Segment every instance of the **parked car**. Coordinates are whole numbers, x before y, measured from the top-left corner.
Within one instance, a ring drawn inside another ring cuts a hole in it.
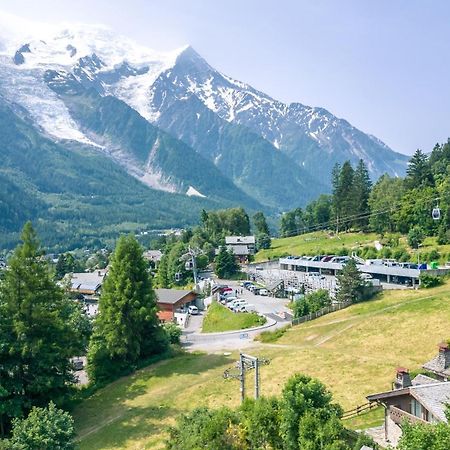
[[[249,304],[245,301],[242,302],[237,304],[233,306],[232,311],[235,312],[245,312],[245,307]]]
[[[227,305],[231,310],[233,310],[238,306],[242,304],[247,304],[246,300],[242,299],[238,299],[231,302]]]
[[[310,277],[325,278],[320,274],[322,273],[316,272],[308,272],[308,276]]]
[[[188,313],[192,315],[198,315],[199,313],[199,311],[197,307],[198,306],[192,305],[188,307]]]
[[[229,297],[225,297],[221,302],[221,303],[226,305],[238,299],[237,298],[236,296],[227,296]]]
[[[245,304],[241,304],[237,306],[234,310],[236,312],[247,313],[252,312],[256,312],[256,310],[255,306],[247,303]]]
[[[263,288],[262,288],[260,289],[259,290],[259,295],[264,296],[268,296],[268,294],[269,294],[267,289]]]

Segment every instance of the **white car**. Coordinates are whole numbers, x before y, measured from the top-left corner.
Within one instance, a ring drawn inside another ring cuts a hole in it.
[[[235,312],[247,312],[246,309],[247,305],[248,306],[250,305],[246,302],[241,302],[243,303],[238,303],[237,305],[233,306],[232,311]]]
[[[238,306],[242,304],[247,304],[247,302],[243,299],[238,299],[231,302],[227,305],[229,308],[233,310]]]
[[[259,295],[262,296],[268,296],[268,290],[264,288],[260,288],[262,289],[259,289]]]
[[[188,313],[192,315],[197,315],[199,314],[199,310],[198,309],[195,305],[192,305],[188,307]]]
[[[234,310],[237,312],[245,312],[249,313],[252,312],[256,312],[256,308],[254,305],[250,304],[241,304]]]

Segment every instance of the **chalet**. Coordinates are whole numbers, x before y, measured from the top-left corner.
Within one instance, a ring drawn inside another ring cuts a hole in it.
[[[256,251],[256,245],[255,236],[226,236],[225,239],[225,244],[228,250],[231,250],[237,259],[241,262],[245,262],[249,260],[250,255],[254,255]]]
[[[106,275],[106,270],[98,270],[91,273],[75,273],[71,274],[70,285],[70,292],[91,296],[99,296],[103,282]]]
[[[158,312],[158,317],[161,322],[175,322],[184,325],[183,312],[186,312],[188,306],[195,304],[197,298],[197,294],[191,290],[156,289],[157,303],[159,311]]]
[[[153,264],[155,268],[156,268],[161,260],[163,253],[159,250],[148,250],[143,253],[143,257],[148,261]]]
[[[404,368],[398,368],[396,378],[393,384],[393,389],[385,392],[369,395],[367,398],[369,402],[376,402],[384,407],[385,411],[384,430],[385,441],[391,445],[396,446],[402,434],[401,426],[405,421],[412,424],[430,424],[442,422],[448,422],[445,413],[447,405],[450,401],[450,382],[442,382],[428,376],[419,374],[412,380],[408,371]]]

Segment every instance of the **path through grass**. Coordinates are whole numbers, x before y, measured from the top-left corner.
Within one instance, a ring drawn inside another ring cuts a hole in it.
[[[387,292],[375,300],[359,304],[287,330],[281,338],[270,344],[255,343],[255,348],[245,349],[248,353],[269,358],[271,363],[261,369],[262,395],[279,395],[287,379],[296,372],[303,372],[320,379],[333,393],[335,400],[348,410],[366,402],[365,395],[389,389],[398,365],[414,369],[435,355],[439,341],[450,337],[450,284],[429,290]],[[229,356],[210,354],[190,354],[162,362],[115,382],[78,406],[74,413],[81,449],[128,449],[163,448],[167,428],[179,413],[201,405],[216,407],[225,405],[236,406],[239,401],[239,388],[236,380],[223,380],[222,375],[225,369],[233,366],[239,354],[235,351]],[[350,428],[379,425],[383,418],[378,409],[369,414],[347,422]]]

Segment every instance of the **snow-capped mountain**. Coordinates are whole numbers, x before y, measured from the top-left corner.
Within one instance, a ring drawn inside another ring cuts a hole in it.
[[[403,175],[408,157],[394,152],[377,138],[364,133],[322,108],[315,108],[296,103],[287,105],[245,84],[218,72],[190,47],[184,47],[173,52],[161,53],[142,46],[102,26],[65,24],[58,26],[28,23],[0,14],[0,97],[10,105],[23,108],[42,133],[59,142],[68,140],[89,146],[114,160],[134,176],[152,188],[202,197],[225,195],[247,203],[257,202],[278,209],[286,209],[303,204],[327,189],[331,168],[336,162],[364,160],[374,179],[385,172],[395,175]]]

